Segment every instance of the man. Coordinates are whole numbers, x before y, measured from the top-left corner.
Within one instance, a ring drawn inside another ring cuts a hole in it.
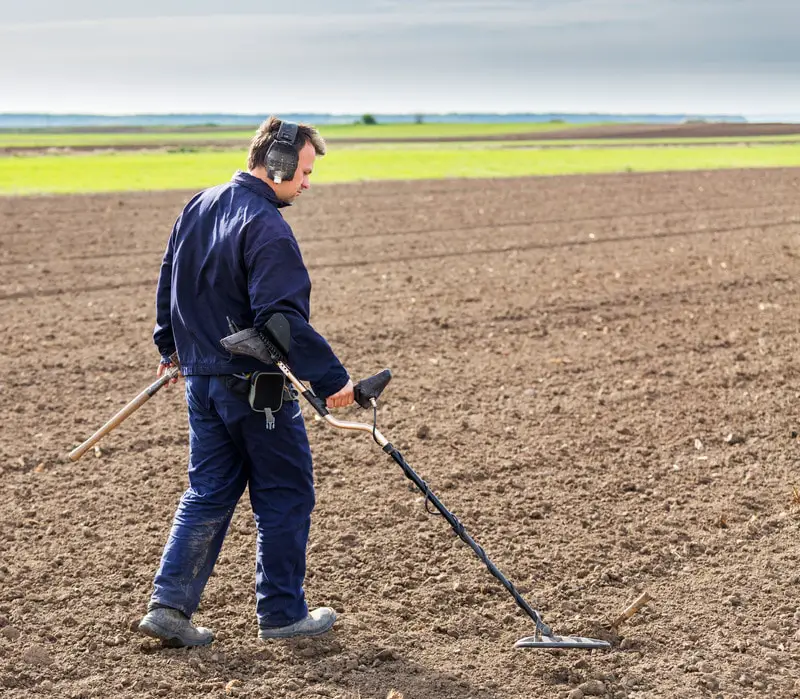
[[[330,607],[308,611],[303,590],[310,516],[315,501],[310,450],[299,406],[293,393],[274,416],[274,425],[265,424],[264,413],[255,412],[248,400],[252,373],[268,368],[251,358],[231,356],[221,348],[220,339],[230,333],[230,325],[262,328],[272,314],[280,312],[290,321],[292,345],[287,360],[295,375],[308,381],[329,407],[345,407],[353,402],[353,383],[326,341],[309,324],[310,281],[293,233],[279,211],[307,191],[316,155],[325,155],[325,143],[314,128],[269,118],[259,127],[249,149],[248,172],[236,172],[230,182],[196,194],[176,220],[162,263],[157,293],[157,320],[153,337],[162,357],[157,373],[159,377],[170,365],[169,356],[177,350],[186,386],[190,436],[189,487],[180,501],[155,580],[148,612],[139,625],[140,631],[173,646],[205,645],[213,641],[213,632],[190,623],[217,558],[234,510],[247,485],[257,528],[256,605],[260,639],[324,634],[337,618]]]

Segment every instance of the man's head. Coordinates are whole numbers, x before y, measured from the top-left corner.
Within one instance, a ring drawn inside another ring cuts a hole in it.
[[[251,142],[248,158],[249,173],[265,182],[272,188],[279,199],[287,203],[294,201],[301,192],[310,187],[309,177],[313,170],[313,166],[317,155],[322,156],[326,153],[326,144],[316,129],[308,125],[299,123],[296,136],[292,145],[298,155],[298,164],[292,179],[285,179],[278,183],[269,177],[266,160],[269,149],[275,141],[282,122],[277,117],[271,116],[261,124]]]

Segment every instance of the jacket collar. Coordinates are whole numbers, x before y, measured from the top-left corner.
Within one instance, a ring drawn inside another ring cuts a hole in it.
[[[276,196],[272,188],[268,186],[265,182],[247,172],[239,170],[235,172],[231,180],[232,183],[240,185],[265,198],[277,208],[287,207],[291,205],[289,203],[282,201]]]

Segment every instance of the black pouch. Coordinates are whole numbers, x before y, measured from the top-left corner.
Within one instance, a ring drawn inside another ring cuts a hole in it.
[[[274,429],[275,423],[274,414],[281,410],[285,394],[285,376],[279,372],[254,372],[250,378],[249,402],[253,410],[257,412],[265,412],[266,428],[270,430]]]

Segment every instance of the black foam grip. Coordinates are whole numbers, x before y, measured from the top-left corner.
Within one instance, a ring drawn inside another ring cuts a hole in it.
[[[305,390],[302,394],[314,408],[321,417],[329,414],[325,400],[315,394],[310,390]]]

